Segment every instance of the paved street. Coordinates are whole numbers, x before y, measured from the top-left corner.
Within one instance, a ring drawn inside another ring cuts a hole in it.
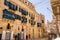
[[[28,39],[31,40],[48,40],[48,38],[39,38],[37,39]]]

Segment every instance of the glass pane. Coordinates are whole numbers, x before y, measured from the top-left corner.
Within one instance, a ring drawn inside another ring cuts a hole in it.
[[[15,15],[11,12],[10,12],[6,9],[4,10],[3,11],[3,18],[5,18],[11,20],[15,20],[15,17],[12,17]]]
[[[42,26],[41,23],[37,23],[37,27],[41,27]]]
[[[22,18],[22,23],[26,23],[27,22],[27,18],[23,17]]]
[[[4,0],[4,4],[8,6],[9,4],[10,3],[6,1],[8,0]]]

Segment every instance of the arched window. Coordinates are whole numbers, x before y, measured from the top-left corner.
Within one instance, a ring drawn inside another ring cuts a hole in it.
[[[11,29],[10,24],[8,22],[7,29]]]

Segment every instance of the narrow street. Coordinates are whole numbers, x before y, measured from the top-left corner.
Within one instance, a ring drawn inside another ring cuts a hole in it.
[[[56,40],[54,39],[59,40],[60,40],[60,0],[0,0],[0,40]]]
[[[36,39],[28,39],[31,40],[48,40],[48,38],[38,38]]]

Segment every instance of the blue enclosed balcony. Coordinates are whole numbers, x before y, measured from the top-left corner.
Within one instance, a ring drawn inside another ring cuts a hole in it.
[[[27,23],[27,18],[23,17],[22,16],[22,20],[21,18],[22,23]]]

